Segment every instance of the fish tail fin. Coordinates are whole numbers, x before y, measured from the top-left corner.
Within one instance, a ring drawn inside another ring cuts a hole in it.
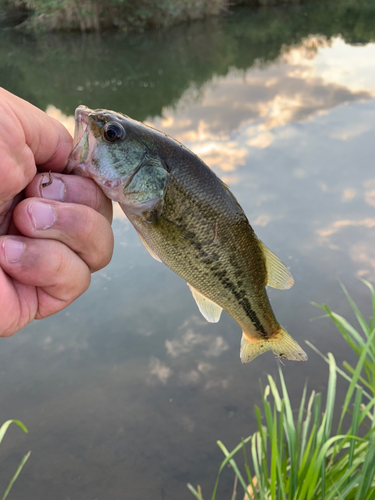
[[[279,358],[297,361],[306,361],[308,358],[306,354],[296,341],[291,337],[289,333],[280,326],[280,328],[275,335],[269,338],[257,339],[253,339],[243,332],[241,342],[240,358],[242,363],[247,363],[251,361],[261,354],[269,350],[270,350]]]

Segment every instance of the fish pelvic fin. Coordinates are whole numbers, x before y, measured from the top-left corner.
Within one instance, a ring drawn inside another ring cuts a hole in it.
[[[259,355],[270,350],[279,358],[297,361],[307,361],[308,358],[306,354],[296,341],[291,337],[289,333],[280,326],[280,328],[275,335],[269,338],[257,339],[252,339],[243,332],[241,342],[240,358],[243,364],[250,362]]]
[[[192,286],[188,282],[187,284],[190,289],[199,309],[201,313],[208,322],[215,323],[219,321],[222,310],[222,308],[199,292]]]

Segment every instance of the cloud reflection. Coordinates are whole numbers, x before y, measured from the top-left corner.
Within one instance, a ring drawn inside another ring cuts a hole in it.
[[[164,130],[186,144],[220,175],[226,172],[234,172],[252,159],[253,151],[272,147],[277,139],[290,138],[294,131],[288,125],[310,120],[328,113],[335,107],[353,102],[372,99],[375,95],[375,69],[372,63],[375,51],[375,44],[369,44],[365,47],[354,47],[347,44],[339,37],[328,40],[322,36],[308,36],[302,43],[283,52],[277,61],[266,66],[254,66],[244,72],[233,70],[224,77],[217,77],[201,91],[200,97],[187,103],[189,91],[174,108],[164,108],[162,118],[153,119],[153,125]],[[368,130],[369,125],[339,124],[331,136],[340,140],[346,140],[362,134]],[[303,171],[296,168],[295,176],[301,178]],[[361,78],[357,79],[357,69],[361,70]]]
[[[352,188],[347,188],[346,190],[345,188],[342,194],[341,200],[343,203],[351,201],[356,195],[357,193],[356,189]]]
[[[373,280],[375,277],[375,247],[374,249],[375,238],[371,238],[371,245],[368,240],[356,242],[349,250],[349,254],[353,262],[357,264],[358,267],[357,272],[357,276],[362,277]]]
[[[219,357],[230,347],[224,338],[213,333],[205,333],[212,330],[212,325],[196,316],[192,317],[180,326],[174,338],[165,341],[167,359],[163,361],[153,356],[149,363],[149,374],[148,383],[180,387],[191,386],[201,386],[207,390],[215,388],[227,389],[230,380],[220,379],[217,374],[215,359]]]
[[[149,373],[151,376],[149,380],[152,384],[153,381],[158,380],[161,384],[165,385],[173,372],[171,368],[169,367],[159,359],[155,357],[151,357],[149,365]]]
[[[170,356],[175,357],[191,352],[195,347],[195,346],[208,343],[208,339],[201,334],[195,332],[189,328],[180,338],[172,340],[166,340],[165,345],[167,351]]]
[[[317,230],[318,236],[325,239],[340,231],[341,229],[346,228],[351,226],[356,227],[360,227],[371,228],[375,227],[375,219],[371,218],[367,218],[360,220],[339,220],[334,222],[324,229]]]
[[[375,235],[373,230],[375,227],[375,217],[355,220],[351,219],[344,219],[333,222],[323,229],[317,230],[318,242],[325,245],[332,250],[337,250],[346,252],[354,264],[356,264],[356,272],[357,276],[371,279],[375,279]],[[356,234],[352,232],[356,230]]]
[[[194,316],[189,322],[185,322],[180,328],[179,334],[172,340],[166,340],[165,345],[168,354],[174,358],[181,356],[183,354],[191,353],[196,347],[200,347],[199,351],[204,353],[205,357],[218,357],[229,348],[228,344],[222,337],[211,334],[203,334],[195,331],[196,326],[206,326],[206,324]],[[205,349],[202,351],[202,347]]]

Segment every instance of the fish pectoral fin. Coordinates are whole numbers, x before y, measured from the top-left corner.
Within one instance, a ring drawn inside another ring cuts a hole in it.
[[[206,297],[199,292],[193,287],[188,283],[187,284],[190,289],[199,309],[201,313],[205,318],[208,322],[215,323],[219,321],[222,310],[222,308]]]
[[[146,242],[139,232],[137,230],[137,233],[141,241],[151,256],[157,261],[162,263],[161,259],[158,256],[150,247]]]
[[[269,338],[259,339],[257,338],[251,339],[243,331],[241,342],[240,357],[243,364],[250,362],[259,355],[269,350],[270,350],[279,358],[297,361],[307,361],[308,357],[301,347],[294,340],[287,331],[280,326],[280,330],[273,336]]]
[[[267,285],[277,289],[288,289],[292,287],[294,283],[294,280],[289,270],[275,254],[259,239],[260,246],[266,261],[267,275]]]

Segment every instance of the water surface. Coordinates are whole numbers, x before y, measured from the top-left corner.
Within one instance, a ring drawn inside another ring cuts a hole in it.
[[[296,282],[291,291],[270,290],[270,298],[277,318],[299,343],[310,339],[322,352],[333,351],[338,363],[352,357],[338,333],[327,320],[309,321],[320,313],[310,302],[327,303],[338,312],[352,318],[337,279],[344,281],[367,316],[370,312],[369,296],[359,278],[375,279],[375,184],[374,161],[375,107],[375,41],[372,10],[327,7],[293,8],[254,12],[245,9],[217,19],[180,26],[172,30],[127,36],[117,34],[50,36],[35,39],[5,28],[0,34],[0,85],[27,99],[72,127],[74,108],[79,104],[116,109],[153,125],[180,140],[199,155],[229,185],[243,207],[258,236],[290,267]],[[48,319],[33,323],[10,339],[1,339],[0,419],[21,418],[31,433],[23,436],[18,428],[11,429],[2,446],[2,469],[0,487],[4,488],[22,455],[31,448],[33,454],[13,489],[13,498],[74,500],[114,499],[191,499],[185,483],[200,484],[208,498],[222,457],[215,440],[220,439],[230,448],[256,429],[254,405],[260,403],[259,378],[265,383],[267,373],[277,374],[278,363],[269,352],[244,367],[239,361],[240,328],[225,312],[217,325],[208,324],[200,315],[184,281],[150,257],[121,211],[116,207],[113,227],[116,241],[113,260],[106,269],[94,275],[88,292],[64,311]],[[327,368],[308,347],[308,363],[285,362],[283,370],[290,391],[297,401],[308,376],[310,388],[325,391]],[[227,471],[221,484],[220,498],[230,498],[233,476]]]

